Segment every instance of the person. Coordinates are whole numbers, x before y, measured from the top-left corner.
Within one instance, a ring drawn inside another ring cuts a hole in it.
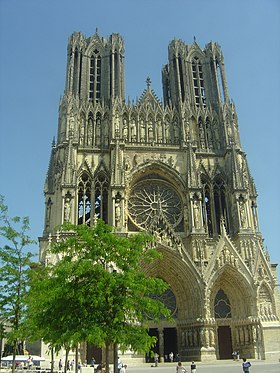
[[[58,363],[59,367],[59,371],[61,371],[63,367],[62,360],[60,357],[59,364]]]
[[[243,367],[243,372],[245,373],[249,373],[249,368],[251,367],[251,363],[246,360],[246,358],[243,358],[242,369]]]
[[[97,368],[96,369],[96,373],[102,373],[102,364],[98,364]]]
[[[92,359],[91,365],[94,369],[95,364],[95,360],[93,356]]]
[[[73,369],[74,371],[75,361],[73,358],[70,364],[71,368],[72,371]]]
[[[120,373],[120,371],[123,365],[121,360],[119,356],[118,359],[118,373]]]
[[[33,365],[33,359],[31,355],[30,354],[27,363],[28,361],[28,369],[31,369]]]
[[[173,362],[173,358],[174,356],[173,352],[170,352],[169,356],[170,360],[170,362]]]
[[[176,373],[186,373],[186,368],[182,365],[183,364],[179,361],[176,367]]]
[[[127,364],[123,365],[121,369],[120,368],[120,373],[126,373],[127,371],[127,365],[125,365]]]
[[[157,353],[155,353],[154,358],[155,363],[155,367],[157,367],[158,366],[159,356]]]
[[[191,366],[191,373],[196,373],[196,363],[195,365],[194,361],[192,361]]]

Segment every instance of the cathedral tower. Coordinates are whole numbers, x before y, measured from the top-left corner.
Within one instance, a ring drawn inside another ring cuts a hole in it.
[[[163,321],[159,324],[150,323],[150,333],[158,337],[157,352],[163,360],[172,351],[183,359],[208,360],[231,358],[234,350],[247,357],[256,358],[268,358],[280,353],[279,302],[277,284],[276,265],[270,263],[268,253],[264,250],[257,212],[257,193],[240,140],[237,111],[229,96],[222,50],[218,44],[211,42],[203,49],[195,41],[190,46],[179,40],[171,41],[168,50],[168,62],[162,71],[163,99],[162,104],[152,89],[149,77],[140,99],[134,102],[126,102],[124,94],[124,42],[120,35],[114,33],[106,40],[97,33],[87,39],[80,33],[75,33],[69,38],[65,92],[60,104],[57,140],[53,142],[49,166],[45,186],[45,220],[43,236],[40,240],[40,260],[52,260],[48,256],[48,245],[59,237],[58,227],[65,222],[93,225],[97,217],[115,227],[116,232],[128,234],[144,229],[155,235],[158,249],[162,254],[161,260],[145,267],[147,273],[163,278],[171,286],[163,299],[172,311],[175,323]]]

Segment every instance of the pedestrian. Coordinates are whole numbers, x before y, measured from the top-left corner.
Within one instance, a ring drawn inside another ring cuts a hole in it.
[[[176,373],[186,373],[186,368],[182,365],[183,364],[179,361],[176,367]]]
[[[196,363],[195,365],[194,361],[192,361],[191,366],[191,373],[196,373]]]
[[[70,369],[70,362],[68,359],[66,367],[67,371],[71,370]]]
[[[62,360],[60,357],[59,364],[58,363],[59,367],[59,371],[61,371],[63,367]]]
[[[73,358],[70,364],[71,366],[71,370],[74,370],[75,362],[75,361]]]
[[[94,369],[95,361],[94,357],[93,356],[92,359],[91,365]]]
[[[96,373],[102,373],[102,364],[98,364],[96,369]]]
[[[29,357],[27,361],[28,361],[28,369],[31,369],[33,365],[33,359],[31,355],[29,355]]]
[[[127,365],[125,365],[127,364],[123,365],[121,369],[120,368],[120,373],[127,373]]]
[[[123,365],[121,360],[119,356],[118,359],[118,373],[120,373],[121,369]]]
[[[174,356],[173,352],[170,352],[169,355],[170,362],[173,362],[173,358]]]
[[[243,367],[243,372],[245,373],[249,373],[249,368],[251,367],[251,363],[249,361],[248,362],[246,358],[243,358],[242,369]]]

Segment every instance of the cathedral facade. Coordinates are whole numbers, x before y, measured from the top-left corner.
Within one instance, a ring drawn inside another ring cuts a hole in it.
[[[65,222],[92,225],[98,217],[114,227],[117,233],[130,234],[142,230],[150,231],[155,237],[158,249],[162,255],[161,259],[143,268],[147,273],[164,279],[171,286],[162,299],[172,311],[174,322],[161,321],[158,325],[150,321],[150,334],[158,337],[156,351],[162,360],[168,360],[170,351],[184,360],[210,360],[231,358],[234,350],[242,356],[265,359],[279,356],[280,344],[279,301],[277,283],[276,265],[270,263],[269,256],[264,247],[258,219],[256,190],[241,143],[236,109],[229,97],[223,55],[219,44],[211,42],[202,49],[195,40],[191,46],[180,40],[173,40],[168,47],[168,62],[162,69],[163,103],[152,90],[149,77],[141,97],[135,101],[126,100],[124,89],[124,42],[120,34],[113,34],[108,38],[101,37],[97,32],[89,38],[75,31],[69,39],[65,91],[60,103],[57,140],[53,142],[45,186],[45,221],[43,235],[40,239],[40,256],[43,261],[48,255],[48,245],[59,237],[57,227]]]

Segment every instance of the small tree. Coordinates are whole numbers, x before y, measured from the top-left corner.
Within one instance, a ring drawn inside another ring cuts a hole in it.
[[[30,318],[42,332],[41,337],[48,343],[55,344],[59,340],[59,345],[77,346],[79,342],[87,341],[101,347],[105,346],[107,352],[113,345],[118,345],[124,350],[129,347],[136,351],[147,352],[155,342],[155,338],[148,335],[147,330],[147,314],[158,320],[162,316],[169,317],[169,312],[162,303],[150,297],[151,294],[159,294],[166,290],[167,284],[159,278],[153,278],[146,276],[142,269],[141,264],[146,261],[150,261],[160,257],[158,253],[150,244],[152,237],[144,233],[141,233],[126,237],[115,234],[110,226],[106,225],[103,221],[99,220],[94,227],[67,224],[61,228],[68,233],[68,238],[54,245],[51,249],[53,255],[58,255],[61,259],[47,269],[41,269],[44,279],[39,281],[40,276],[33,276],[30,295]],[[109,365],[108,354],[106,354],[106,371],[109,372]],[[36,293],[36,301],[31,295]]]
[[[0,285],[0,319],[3,320],[7,327],[6,337],[11,344],[13,349],[13,360],[12,369],[15,370],[15,359],[18,343],[24,339],[22,327],[24,316],[26,309],[26,295],[28,291],[28,275],[30,267],[32,263],[32,253],[27,251],[27,247],[35,242],[28,236],[29,226],[29,221],[28,217],[14,217],[10,218],[8,215],[8,208],[4,203],[4,198],[0,195],[0,219],[1,223],[0,230],[0,234],[5,244],[0,247],[0,276],[1,280]]]

